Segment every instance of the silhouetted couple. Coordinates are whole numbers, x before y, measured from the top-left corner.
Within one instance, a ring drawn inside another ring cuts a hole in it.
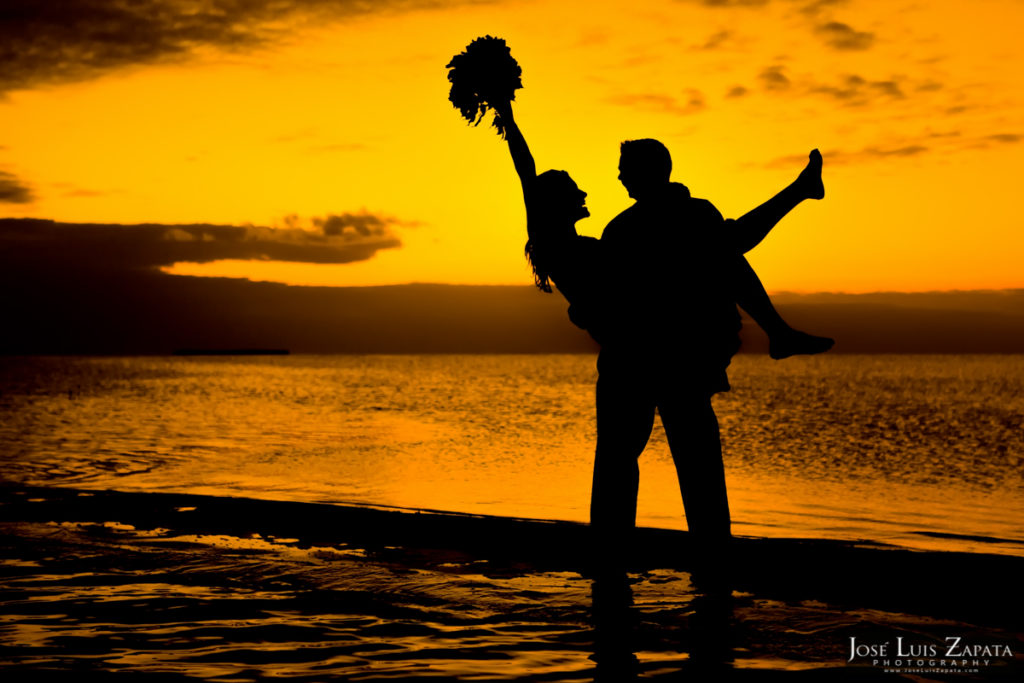
[[[730,523],[718,424],[710,402],[713,394],[730,389],[725,370],[739,346],[737,303],[767,332],[772,358],[823,352],[832,347],[832,340],[795,331],[780,317],[744,254],[758,244],[784,216],[806,198],[822,199],[821,156],[816,149],[796,180],[771,199],[738,220],[725,220],[709,201],[691,197],[685,185],[670,182],[671,160],[668,150],[655,139],[622,142],[618,177],[635,203],[608,224],[600,240],[576,234],[575,223],[588,215],[584,194],[564,171],[547,171],[537,176],[532,155],[513,116],[510,102],[493,105],[504,126],[509,148],[523,188],[529,238],[526,249],[539,288],[550,293],[552,281],[570,303],[569,317],[601,343],[597,389],[597,443],[591,506],[591,524],[613,542],[635,527],[639,458],[651,434],[656,409],[660,414],[677,471],[691,539],[709,551],[729,540]]]
[[[656,409],[661,417],[676,468],[691,538],[704,560],[720,559],[731,534],[718,422],[710,401],[715,393],[729,390],[726,369],[739,346],[740,320],[737,303],[768,333],[772,358],[819,353],[831,348],[833,340],[796,331],[780,317],[744,254],[759,243],[779,220],[806,198],[822,199],[821,156],[816,149],[797,179],[773,198],[737,220],[726,220],[710,202],[692,197],[685,186],[670,181],[671,157],[659,141],[647,139],[622,142],[618,177],[635,203],[609,223],[600,240],[576,234],[575,223],[589,214],[583,193],[565,171],[550,170],[538,175],[532,156],[513,115],[511,101],[520,71],[501,40],[480,38],[467,51],[494,40],[494,63],[505,68],[505,96],[475,92],[475,97],[496,111],[496,127],[503,130],[521,183],[526,207],[528,240],[526,250],[538,288],[550,293],[552,282],[568,301],[571,321],[588,331],[601,346],[596,396],[598,432],[591,504],[591,522],[610,558],[621,558],[635,521],[638,486],[638,459],[650,439]],[[465,59],[459,77],[452,76],[452,102],[456,103],[472,67],[484,62]]]

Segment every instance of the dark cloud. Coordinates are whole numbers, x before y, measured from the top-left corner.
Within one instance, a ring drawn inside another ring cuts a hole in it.
[[[719,48],[727,40],[732,36],[732,32],[727,30],[720,30],[709,37],[704,44],[699,47],[704,50],[713,50]]]
[[[975,150],[982,149],[988,149],[998,145],[1016,144],[1024,140],[1024,135],[1007,133],[1000,133],[965,139],[962,140],[962,149],[970,149]]]
[[[895,80],[888,80],[870,81],[857,74],[843,76],[837,83],[831,84],[814,83],[806,85],[808,92],[816,94],[823,94],[842,101],[850,105],[864,105],[880,96],[888,98],[903,99],[905,95],[899,82]]]
[[[120,67],[177,60],[189,57],[195,48],[206,45],[229,49],[253,47],[279,37],[289,24],[330,20],[376,12],[405,10],[448,4],[441,0],[65,0],[56,3],[43,0],[5,0],[0,6],[0,92],[46,84],[87,79]]]
[[[905,146],[886,149],[874,147],[868,147],[861,151],[862,155],[869,157],[883,158],[895,156],[901,157],[914,156],[930,151],[928,147],[921,145],[909,145]]]
[[[702,5],[713,7],[733,8],[738,7],[758,7],[767,5],[770,0],[700,0]]]
[[[865,91],[863,86],[867,83],[862,77],[855,75],[849,75],[842,78],[839,84],[817,84],[811,87],[811,92],[830,96],[840,100],[852,101],[862,99]]]
[[[346,212],[341,214],[330,214],[324,217],[316,217],[312,219],[312,224],[322,230],[323,234],[330,237],[340,236],[346,239],[357,240],[374,237],[387,237],[391,235],[392,226],[397,225],[408,227],[419,224],[405,221],[399,221],[394,218],[365,212],[359,213],[352,213]]]
[[[986,139],[996,142],[1005,143],[1016,143],[1024,139],[1024,136],[1017,134],[1009,134],[1003,133],[1001,134],[995,134],[986,136]]]
[[[763,91],[790,96],[822,96],[836,101],[845,106],[852,107],[880,104],[907,99],[912,96],[921,99],[928,98],[930,93],[943,88],[932,81],[915,81],[902,76],[874,79],[857,74],[847,74],[832,76],[827,80],[820,80],[812,74],[789,75],[784,65],[776,64],[764,68],[756,77]],[[727,93],[727,97],[734,97],[749,93],[751,89],[737,84]],[[948,109],[946,113],[957,113]]]
[[[806,15],[815,16],[827,8],[843,4],[848,0],[815,0],[802,6],[799,11]]]
[[[765,89],[773,91],[785,90],[789,88],[791,84],[790,80],[783,72],[783,67],[778,65],[765,68],[758,77]]]
[[[0,203],[13,203],[20,204],[31,203],[34,199],[32,191],[11,174],[0,171]]]
[[[392,227],[403,224],[391,217],[365,213],[331,215],[311,221],[317,230],[298,229],[298,218],[287,217],[283,228],[197,224],[141,224],[137,225],[64,223],[35,219],[0,219],[0,265],[25,270],[113,270],[117,271],[154,269],[180,262],[207,262],[225,259],[264,260],[341,264],[369,259],[379,250],[400,247],[401,242]]]
[[[868,48],[873,44],[875,37],[873,33],[857,31],[850,26],[844,23],[832,21],[820,25],[815,28],[815,32],[824,39],[828,46],[841,50],[863,50]]]
[[[965,138],[960,130],[952,130],[943,132],[923,132],[920,138],[907,140],[895,143],[868,146],[858,150],[833,149],[822,152],[826,165],[844,165],[914,157],[932,153],[947,153],[951,151],[967,149],[988,149],[1001,144],[1014,144],[1024,141],[1024,135],[1006,133],[975,137]],[[766,168],[778,168],[795,169],[806,163],[806,157],[802,155],[791,155],[773,159],[762,166]]]
[[[896,98],[903,98],[904,94],[896,81],[890,80],[885,81],[879,81],[871,82],[867,85],[872,88],[883,94]]]
[[[700,91],[693,89],[687,89],[679,98],[668,95],[658,94],[630,94],[611,97],[607,100],[614,104],[649,110],[660,111],[677,115],[687,115],[696,113],[704,109],[706,105],[704,97]]]

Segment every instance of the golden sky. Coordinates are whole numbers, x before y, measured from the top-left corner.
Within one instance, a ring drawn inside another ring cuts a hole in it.
[[[1024,9],[1020,0],[935,1],[785,0],[416,2],[175,0],[110,4],[102,16],[88,1],[76,0],[0,28],[13,46],[0,83],[0,216],[46,218],[69,223],[246,225],[322,231],[331,215],[381,226],[392,239],[362,260],[323,264],[258,260],[222,260],[176,263],[169,272],[247,277],[296,284],[363,285],[419,282],[528,285],[532,280],[522,255],[525,221],[519,186],[504,144],[489,126],[468,127],[447,100],[446,62],[477,35],[504,37],[524,71],[516,114],[540,167],[566,169],[587,193],[592,216],[578,225],[580,232],[594,236],[631,201],[616,180],[619,141],[650,136],[666,142],[674,157],[674,177],[733,217],[744,213],[794,178],[811,147],[824,153],[827,198],[802,205],[749,257],[770,291],[907,291],[1024,287],[1024,225],[1016,204],[1024,151],[1024,52],[1019,35]]]

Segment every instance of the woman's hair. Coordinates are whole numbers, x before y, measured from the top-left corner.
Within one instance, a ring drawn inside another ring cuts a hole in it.
[[[543,263],[543,259],[537,257],[537,250],[536,241],[531,238],[526,242],[524,251],[532,270],[536,286],[543,292],[551,293],[552,291],[550,284],[550,275]]]
[[[528,237],[524,251],[532,270],[536,286],[542,291],[551,293],[550,253],[557,239],[565,235],[557,224],[561,220],[570,220],[566,215],[565,205],[568,194],[574,184],[569,175],[564,171],[548,170],[536,177],[531,198],[531,205],[527,207],[527,229]]]

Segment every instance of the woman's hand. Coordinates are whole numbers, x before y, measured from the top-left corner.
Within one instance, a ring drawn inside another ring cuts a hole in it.
[[[503,100],[491,103],[488,103],[494,110],[498,117],[505,121],[510,122],[513,120],[512,109],[512,104],[510,100]]]

